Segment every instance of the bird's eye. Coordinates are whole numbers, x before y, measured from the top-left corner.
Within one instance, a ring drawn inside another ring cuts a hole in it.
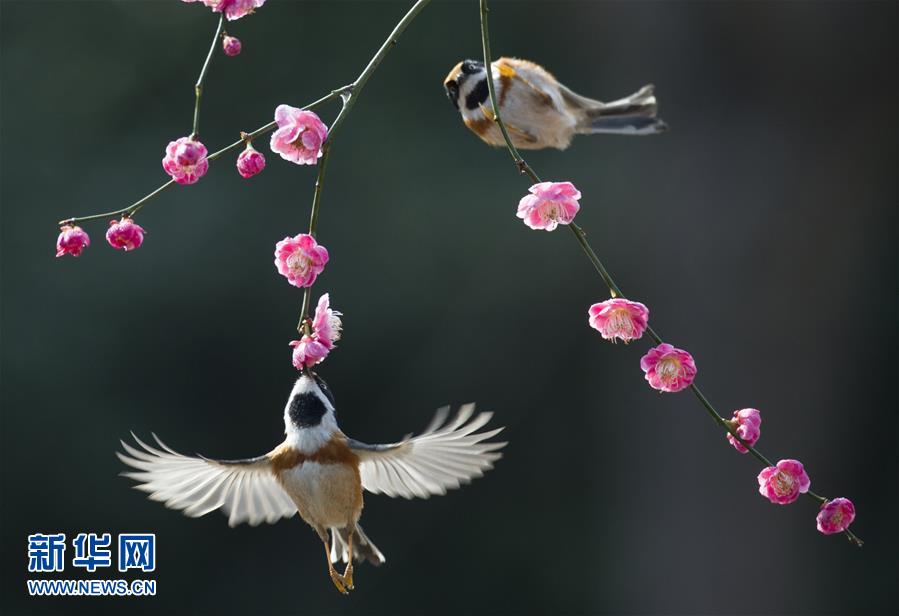
[[[462,62],[461,69],[462,73],[467,74],[473,74],[477,72],[483,65],[483,63],[475,60],[466,60]]]

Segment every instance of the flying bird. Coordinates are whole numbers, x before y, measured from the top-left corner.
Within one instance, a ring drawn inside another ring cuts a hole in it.
[[[449,406],[440,409],[422,434],[389,444],[369,445],[346,436],[337,425],[334,397],[324,380],[310,370],[297,379],[284,410],[286,440],[267,454],[250,459],[220,460],[182,455],[155,438],[159,448],[146,444],[133,435],[138,447],[121,442],[125,453],[116,452],[121,461],[136,471],[122,473],[138,482],[137,489],[149,493],[149,497],[195,518],[220,508],[228,517],[229,525],[271,523],[298,513],[313,528],[324,543],[330,579],[342,594],[353,588],[353,560],[367,560],[376,566],[385,562],[384,556],[359,526],[364,490],[394,496],[428,498],[481,476],[500,458],[505,442],[486,442],[504,428],[477,432],[491,420],[491,413],[474,414],[474,404],[464,405],[448,424]],[[342,561],[347,564],[342,575],[335,570],[334,564]]]
[[[602,102],[579,95],[556,80],[554,76],[537,64],[519,59],[502,57],[492,63],[493,82],[502,120],[515,147],[520,149],[567,148],[575,134],[613,133],[635,135],[648,135],[665,131],[668,127],[657,115],[657,107],[653,85],[646,85],[630,96],[609,102]],[[483,61],[465,60],[453,67],[444,81],[447,96],[461,114],[465,125],[487,144],[504,147],[505,142],[496,123],[489,95],[486,70]]]

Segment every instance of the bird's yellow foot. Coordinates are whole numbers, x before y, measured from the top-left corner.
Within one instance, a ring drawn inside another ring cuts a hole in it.
[[[354,590],[353,573],[353,569],[352,564],[349,564],[345,570],[343,576],[342,576],[348,590]]]
[[[329,572],[332,581],[339,592],[343,594],[348,594],[346,579],[334,570],[332,568]],[[351,583],[348,588],[352,588]]]

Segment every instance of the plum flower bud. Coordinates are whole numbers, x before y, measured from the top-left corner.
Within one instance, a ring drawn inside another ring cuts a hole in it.
[[[123,217],[120,221],[112,220],[106,234],[106,239],[110,246],[116,249],[120,249],[126,251],[130,251],[140,247],[143,242],[145,230],[128,217]]]
[[[222,43],[223,47],[223,52],[228,56],[237,56],[241,51],[242,46],[241,42],[238,38],[226,35],[223,39]]]
[[[90,245],[90,239],[88,235],[80,226],[64,225],[60,230],[56,245],[56,258],[68,254],[77,257],[81,255],[83,250]]]
[[[219,13],[224,13],[225,17],[230,21],[238,19],[254,12],[254,9],[262,6],[266,0],[199,0],[214,12]],[[198,0],[181,0],[186,3],[190,3],[198,1]]]
[[[187,185],[197,182],[208,170],[207,149],[202,143],[189,137],[182,137],[174,141],[170,142],[166,149],[166,154],[162,161],[163,168],[178,184]]]
[[[695,363],[690,353],[674,347],[666,342],[649,350],[641,359],[640,365],[645,374],[645,378],[652,388],[664,392],[678,392],[688,387],[693,381],[697,371]]]
[[[236,166],[240,175],[245,178],[249,178],[259,173],[265,168],[266,162],[264,155],[249,144],[248,143],[246,149],[238,156]]]
[[[287,278],[289,283],[297,287],[309,287],[313,285],[317,277],[323,270],[329,258],[328,251],[316,242],[315,238],[308,234],[301,233],[292,238],[288,237],[276,244],[274,262],[279,273]]]
[[[779,461],[776,466],[768,467],[762,470],[758,476],[759,492],[773,503],[782,505],[794,502],[798,497],[800,493],[806,493],[810,486],[810,480],[801,463],[796,460],[789,459]]]
[[[853,503],[848,499],[840,497],[829,501],[822,506],[817,516],[817,529],[822,533],[828,535],[838,533],[846,530],[853,521],[855,517],[855,508]]]
[[[329,305],[329,294],[325,293],[319,300],[315,312],[312,324],[315,339],[325,346],[329,350],[334,348],[335,343],[339,340],[342,328],[341,313],[331,309]]]
[[[532,185],[529,190],[530,194],[521,199],[518,207],[517,216],[522,219],[527,226],[534,230],[543,229],[547,231],[552,231],[560,224],[566,225],[571,223],[580,208],[578,201],[582,195],[571,182],[543,182]]]
[[[590,326],[599,331],[604,339],[612,341],[621,340],[626,343],[641,338],[647,327],[649,311],[644,304],[627,300],[622,298],[616,298],[593,304],[588,310],[588,322]]]
[[[307,335],[304,335],[301,340],[290,341],[289,345],[293,347],[292,362],[295,368],[299,370],[318,364],[329,354],[329,349],[322,343]]]
[[[751,446],[754,446],[760,436],[760,430],[761,418],[759,410],[748,408],[733,412],[733,419],[727,421],[731,428],[735,430],[739,436]],[[748,449],[738,440],[728,432],[727,438],[733,447],[740,453],[748,453]]]
[[[271,149],[286,160],[302,165],[314,165],[322,154],[322,146],[327,138],[328,132],[327,128],[315,113],[282,104],[277,107],[275,113],[275,118],[278,128],[272,135],[270,145]]]

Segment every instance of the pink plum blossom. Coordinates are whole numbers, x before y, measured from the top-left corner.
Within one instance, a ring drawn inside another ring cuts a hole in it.
[[[294,348],[292,356],[292,363],[298,370],[318,364],[329,354],[329,349],[322,343],[307,335],[304,335],[301,340],[295,340],[288,343]]]
[[[840,497],[829,501],[822,506],[817,517],[817,529],[822,533],[827,535],[839,533],[847,529],[853,521],[855,517],[855,508],[853,503],[848,499]]]
[[[254,9],[262,6],[266,0],[182,0],[183,2],[188,3],[200,1],[214,12],[219,13],[224,13],[225,17],[230,21],[238,19],[254,12]]]
[[[249,144],[248,144],[245,150],[238,156],[236,165],[240,175],[245,178],[249,178],[259,173],[265,168],[266,162],[264,155]]]
[[[331,309],[329,303],[329,294],[325,293],[319,300],[315,312],[312,324],[315,339],[325,346],[329,350],[333,349],[335,344],[340,338],[342,326],[341,313]]]
[[[593,304],[588,310],[588,322],[590,326],[599,331],[604,339],[612,341],[621,340],[627,343],[640,338],[643,334],[647,327],[649,311],[644,304],[621,298],[616,298]]]
[[[189,137],[182,137],[174,141],[170,142],[166,148],[166,154],[162,161],[163,168],[178,184],[187,185],[197,182],[208,170],[207,149],[202,143]]]
[[[810,486],[810,480],[803,467],[802,463],[796,460],[788,459],[779,461],[776,466],[771,466],[762,470],[758,476],[759,492],[773,503],[782,505],[794,502],[798,497],[800,493],[806,493]]]
[[[532,185],[529,190],[530,194],[522,198],[519,203],[517,215],[529,227],[536,230],[541,229],[552,231],[560,224],[566,225],[571,223],[580,208],[578,201],[582,195],[571,182],[543,182]]]
[[[81,255],[84,249],[90,245],[90,239],[88,235],[80,226],[64,225],[60,230],[56,245],[56,258],[68,254],[77,257]]]
[[[319,300],[311,324],[311,332],[304,335],[301,340],[291,341],[290,345],[294,347],[293,356],[293,364],[298,370],[315,365],[323,361],[333,348],[340,337],[342,325],[339,313],[331,309],[329,303],[329,294],[325,293]],[[308,326],[309,321],[305,321],[303,326]]]
[[[691,355],[686,351],[676,348],[669,344],[663,343],[649,350],[641,359],[640,365],[645,374],[645,378],[652,388],[664,392],[678,392],[688,387],[693,381],[697,371],[695,363]]]
[[[276,107],[275,118],[278,128],[272,135],[270,146],[273,151],[281,155],[284,159],[297,164],[314,165],[322,154],[322,145],[327,140],[328,129],[315,113],[283,104]]]
[[[318,244],[312,235],[301,233],[292,238],[288,237],[276,244],[274,262],[279,273],[287,278],[290,284],[299,287],[310,287],[324,268],[329,258],[326,248]]]
[[[123,217],[120,221],[112,220],[106,234],[106,239],[110,246],[114,248],[123,250],[127,252],[140,247],[143,242],[145,230],[128,217]]]
[[[223,43],[223,52],[228,56],[237,56],[241,51],[242,46],[241,42],[238,38],[227,35],[223,37],[222,45]]]
[[[734,411],[733,419],[726,422],[736,431],[739,436],[751,446],[754,446],[760,436],[760,432],[761,416],[758,410],[750,408]],[[728,432],[727,439],[736,450],[741,453],[748,453],[748,449],[738,440]]]

